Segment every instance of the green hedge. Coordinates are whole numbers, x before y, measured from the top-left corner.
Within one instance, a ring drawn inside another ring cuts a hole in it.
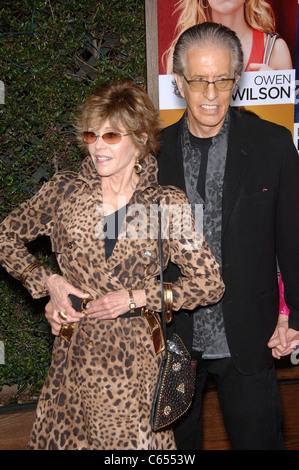
[[[143,0],[87,0],[83,2],[72,0],[46,1],[42,0],[2,1],[0,13],[0,79],[4,89],[4,104],[0,104],[0,132],[2,142],[0,156],[0,211],[2,219],[23,201],[31,197],[57,170],[78,169],[83,156],[77,147],[73,131],[74,117],[78,107],[95,88],[99,82],[130,77],[142,85],[146,85],[144,6]],[[0,339],[5,345],[5,364],[0,366],[0,388],[5,384],[32,385],[39,388],[49,365],[52,337],[43,316],[43,305],[39,302],[33,302],[19,283],[13,280],[0,267]],[[48,244],[41,241],[31,248],[47,262],[52,262]]]

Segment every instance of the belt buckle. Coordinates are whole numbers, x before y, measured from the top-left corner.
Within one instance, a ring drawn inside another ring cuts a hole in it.
[[[59,336],[69,344],[71,340],[76,324],[77,323],[68,323],[70,324],[62,325],[59,332]]]
[[[76,296],[72,295],[69,295],[72,305],[72,306],[75,310],[79,311],[84,314],[86,313],[86,307],[89,301],[93,300],[92,298],[88,298],[88,297],[82,299]],[[74,331],[77,323],[73,323],[69,323],[61,326],[59,334],[59,336],[63,339],[69,344],[71,340]]]

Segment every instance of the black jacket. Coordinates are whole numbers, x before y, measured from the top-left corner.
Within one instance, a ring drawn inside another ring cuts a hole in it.
[[[231,108],[231,116],[227,157],[223,193],[222,240],[222,274],[226,289],[222,302],[225,326],[228,343],[233,360],[239,371],[249,375],[272,365],[271,350],[266,346],[277,324],[279,299],[277,277],[277,260],[279,265],[285,286],[285,296],[286,302],[291,311],[289,319],[291,327],[299,331],[299,159],[291,134],[287,129],[254,116]],[[172,184],[185,191],[181,138],[182,119],[162,131],[161,148],[158,158],[160,184]],[[190,349],[192,342],[192,316],[182,312],[174,314],[176,329],[182,336]],[[176,275],[174,267],[170,267],[165,279],[173,280]]]

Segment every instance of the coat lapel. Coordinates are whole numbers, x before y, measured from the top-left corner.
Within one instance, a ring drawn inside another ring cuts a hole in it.
[[[140,245],[140,239],[143,239],[140,232],[139,236],[135,233],[136,240],[134,242],[134,234],[130,238],[130,230],[134,232],[134,228],[138,226],[139,220],[141,224],[143,222],[146,215],[146,222],[145,227],[148,228],[148,221],[147,217],[150,210],[150,204],[155,203],[158,197],[159,187],[157,179],[158,170],[156,158],[150,155],[142,162],[143,169],[140,175],[139,182],[133,195],[127,206],[127,214],[120,229],[120,232],[113,251],[106,263],[109,270],[113,270],[122,260],[121,258],[123,253],[133,252],[135,247],[136,251]],[[146,232],[144,240],[148,237]]]
[[[239,114],[232,110],[231,111],[231,120],[228,147],[227,157],[224,180],[223,195],[223,205],[222,228],[222,236],[225,232],[226,226],[233,208],[239,196],[245,174],[246,174],[249,160],[248,159],[248,153],[247,149],[249,145],[246,138],[247,135],[246,130],[243,125]]]
[[[159,181],[161,185],[172,185],[181,189],[186,193],[185,178],[183,160],[183,156],[181,146],[181,142],[182,128],[184,119],[184,115],[178,122],[167,128],[166,138],[162,130],[162,142],[161,147],[162,151],[159,155],[157,159],[159,166]],[[165,146],[163,141],[165,138]]]

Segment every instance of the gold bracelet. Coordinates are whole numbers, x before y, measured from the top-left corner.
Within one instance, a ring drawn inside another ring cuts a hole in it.
[[[129,297],[130,297],[129,304],[130,313],[134,313],[136,306],[136,304],[134,300],[133,294],[131,289],[128,289]]]
[[[25,283],[28,276],[34,269],[38,267],[43,266],[39,261],[36,261],[28,265],[21,275],[20,279],[21,283],[25,286]]]
[[[172,285],[173,284],[169,283],[164,282],[164,297],[165,309],[165,313],[166,323],[170,323],[172,319],[173,300]]]

